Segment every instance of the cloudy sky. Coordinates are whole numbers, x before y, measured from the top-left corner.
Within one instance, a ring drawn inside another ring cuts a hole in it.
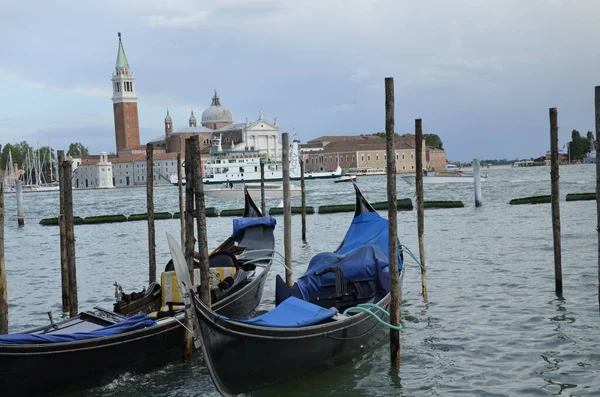
[[[295,132],[303,142],[319,136],[370,133],[384,130],[384,77],[394,77],[396,98],[396,132],[414,132],[414,118],[423,118],[424,132],[440,134],[450,160],[529,157],[543,155],[549,148],[548,108],[558,107],[561,146],[569,140],[572,128],[584,133],[594,129],[594,85],[600,85],[600,0],[318,0],[226,0],[212,1],[172,0],[34,1],[0,0],[0,144],[22,141],[66,149],[70,142],[80,141],[94,152],[115,150],[110,80],[117,54],[117,32],[122,32],[124,46],[137,84],[141,136],[143,143],[163,134],[166,107],[170,109],[175,129],[186,126],[191,107],[198,117],[209,104],[214,88],[219,92],[221,103],[231,111],[235,121],[255,120],[261,107],[266,118],[277,117],[282,131]]]

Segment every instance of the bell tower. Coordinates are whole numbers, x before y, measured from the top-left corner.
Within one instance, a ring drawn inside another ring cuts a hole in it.
[[[118,35],[119,39],[118,52],[115,70],[112,77],[113,89],[113,95],[112,97],[114,114],[116,149],[117,153],[140,146],[140,141],[138,117],[137,100],[135,89],[135,79],[130,69],[121,39],[121,34],[119,31]]]

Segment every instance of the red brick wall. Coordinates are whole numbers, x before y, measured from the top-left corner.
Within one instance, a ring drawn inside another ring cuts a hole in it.
[[[115,136],[117,153],[120,151],[140,146],[140,140],[137,103],[116,103],[113,107],[114,111],[115,131]]]

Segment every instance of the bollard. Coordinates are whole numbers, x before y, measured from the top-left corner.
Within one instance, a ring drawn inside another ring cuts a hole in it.
[[[286,269],[285,275],[287,285],[291,287],[293,282],[292,279],[292,274],[290,270],[292,266],[291,235],[291,205],[290,182],[290,178],[289,169],[290,165],[289,150],[289,133],[282,133],[282,156],[283,190],[284,212],[284,254]]]
[[[153,157],[153,145],[147,143],[146,150],[146,169],[147,167],[146,183],[147,219],[148,227],[148,244],[149,266],[149,283],[152,283],[156,281],[156,256],[155,231],[154,214],[153,191],[154,180]]]
[[[4,201],[3,184],[0,180],[0,334],[8,334],[8,305],[7,282],[5,267],[4,246]]]
[[[561,249],[561,233],[560,218],[559,195],[559,175],[558,152],[558,133],[557,112],[557,108],[550,108],[549,113],[550,117],[551,163],[551,198],[552,214],[553,236],[554,247],[555,287],[556,294],[561,298],[563,293],[562,276]]]
[[[300,164],[301,182],[301,201],[302,215],[301,219],[302,227],[302,239],[303,243],[306,243],[306,194],[305,190],[304,167],[304,162],[301,158]]]
[[[181,244],[180,242],[181,247],[184,247],[185,241],[185,216],[183,216],[184,212],[183,190],[182,181],[182,164],[181,153],[177,153],[177,165],[178,163],[177,169],[178,183],[179,205],[180,220],[181,236]]]
[[[260,164],[261,192],[261,211],[263,216],[267,215],[266,214],[265,190],[265,184],[264,167],[265,163],[261,160]]]
[[[415,132],[416,164],[416,190],[418,234],[418,238],[420,261],[422,266],[421,270],[422,290],[422,295],[426,303],[428,301],[427,294],[427,290],[425,264],[424,228],[424,206],[425,208],[423,189],[423,158],[422,154],[423,146],[422,121],[421,119],[415,119]]]
[[[16,191],[17,209],[17,213],[18,225],[20,226],[24,226],[24,207],[23,200],[22,181],[18,179],[15,183]]]
[[[62,294],[62,312],[69,312],[69,298],[68,269],[67,262],[66,239],[66,226],[64,220],[64,209],[65,179],[63,173],[64,151],[58,149],[57,154],[59,182],[60,195],[59,198],[59,215],[58,219],[59,223],[60,243],[61,282]]]
[[[393,78],[385,78],[385,104],[386,148],[386,161],[388,210],[389,232],[389,262],[390,284],[391,301],[390,302],[390,323],[396,326],[400,326],[400,294],[399,275],[397,259],[398,244],[397,237],[397,212],[396,189],[396,173],[394,139],[394,87]],[[390,356],[392,365],[396,367],[400,365],[400,343],[398,330],[390,329]]]
[[[475,207],[481,207],[482,205],[482,193],[481,189],[480,168],[480,163],[478,159],[474,159],[473,162],[474,185],[475,195]]]

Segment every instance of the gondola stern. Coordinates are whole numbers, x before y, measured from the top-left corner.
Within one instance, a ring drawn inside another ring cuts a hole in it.
[[[250,195],[246,186],[244,186],[244,194],[245,202],[244,213],[243,217],[260,217],[264,216],[261,211],[256,205]]]
[[[355,212],[354,216],[355,218],[366,212],[376,212],[376,211],[363,195],[356,183],[353,183],[354,188],[356,197]]]

